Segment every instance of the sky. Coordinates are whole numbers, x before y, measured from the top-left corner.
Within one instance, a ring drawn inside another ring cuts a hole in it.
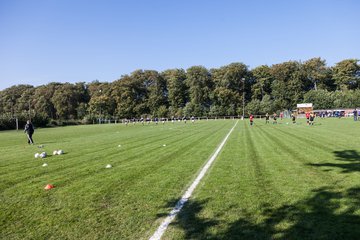
[[[148,69],[160,71],[176,68],[186,69],[191,66],[202,65],[209,69],[223,66],[235,62],[242,62],[252,69],[261,65],[271,65],[291,60],[304,61],[314,57],[320,57],[326,60],[328,67],[348,58],[360,58],[360,20],[359,15],[360,1],[356,0],[179,0],[23,0],[0,0],[0,90],[19,84],[42,85],[51,82],[91,82],[95,80],[111,82],[138,69]]]

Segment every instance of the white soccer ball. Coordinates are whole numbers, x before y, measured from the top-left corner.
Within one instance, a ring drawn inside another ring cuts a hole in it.
[[[61,155],[65,152],[62,150],[58,150],[57,153],[59,155]]]
[[[166,144],[163,144],[163,147],[166,147]]]
[[[107,164],[106,167],[107,169],[112,168],[112,165],[111,164]]]
[[[57,152],[59,151],[55,150],[53,151],[53,155],[57,155],[58,153]]]
[[[46,152],[42,152],[40,155],[40,158],[45,158],[47,156]]]
[[[41,157],[40,156],[40,154],[39,153],[35,153],[34,157],[37,158]]]
[[[47,165],[49,164],[45,163],[41,166],[44,167],[49,166]]]

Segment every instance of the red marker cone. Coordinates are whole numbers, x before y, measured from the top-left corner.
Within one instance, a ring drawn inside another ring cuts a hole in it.
[[[44,188],[45,190],[49,190],[55,187],[51,184],[47,184]]]

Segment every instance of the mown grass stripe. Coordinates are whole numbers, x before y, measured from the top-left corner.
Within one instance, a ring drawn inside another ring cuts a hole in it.
[[[163,221],[155,232],[150,238],[150,240],[160,240],[162,236],[165,232],[170,223],[171,223],[184,206],[191,196],[193,192],[210,167],[213,162],[216,158],[225,144],[230,135],[236,126],[238,122],[238,120],[225,137],[215,152],[210,158],[190,186],[182,196],[170,213]]]

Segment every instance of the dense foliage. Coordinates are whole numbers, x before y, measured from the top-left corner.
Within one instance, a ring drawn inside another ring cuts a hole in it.
[[[331,67],[327,66],[325,60],[318,58],[313,58],[304,62],[290,61],[270,66],[263,65],[250,70],[244,63],[234,63],[215,69],[207,69],[201,66],[194,66],[187,69],[172,69],[159,72],[152,70],[137,70],[111,83],[95,81],[90,83],[52,83],[36,87],[29,85],[15,85],[0,92],[0,129],[6,129],[12,119],[18,118],[22,122],[30,116],[35,119],[41,124],[52,122],[75,120],[85,122],[92,122],[99,118],[110,119],[149,117],[213,116],[242,115],[245,106],[245,115],[250,113],[259,114],[270,113],[285,109],[294,109],[297,103],[304,102],[312,102],[316,108],[353,107],[360,107],[360,66],[357,59],[347,59],[340,62]]]

